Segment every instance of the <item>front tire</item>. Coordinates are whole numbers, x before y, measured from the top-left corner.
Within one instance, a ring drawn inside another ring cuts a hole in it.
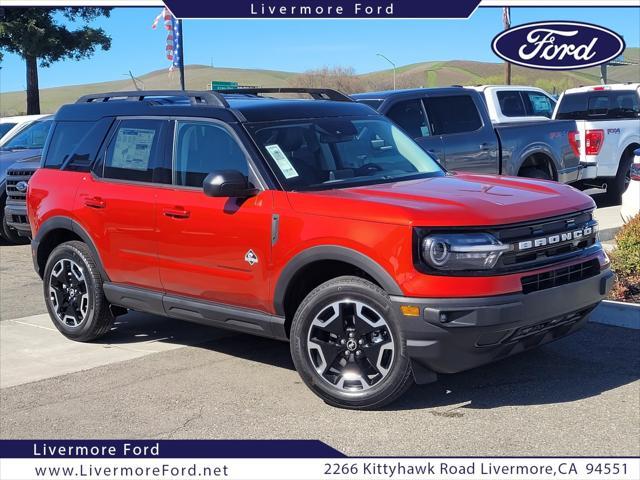
[[[20,236],[17,231],[8,225],[6,219],[6,217],[3,213],[2,218],[2,224],[0,227],[0,235],[3,239],[12,244],[19,245],[23,245],[29,243],[29,239],[25,237]]]
[[[327,281],[312,291],[301,303],[294,317],[291,330],[291,353],[296,369],[307,386],[327,403],[337,407],[355,409],[371,409],[380,408],[394,401],[413,384],[411,365],[407,352],[406,341],[395,317],[390,299],[384,290],[370,282],[358,277],[344,276]]]
[[[49,314],[56,328],[67,338],[81,342],[88,342],[96,339],[107,333],[111,328],[114,318],[104,294],[102,286],[103,281],[95,260],[86,244],[79,241],[70,241],[60,245],[53,250],[46,263],[44,274],[44,290],[45,300]]]

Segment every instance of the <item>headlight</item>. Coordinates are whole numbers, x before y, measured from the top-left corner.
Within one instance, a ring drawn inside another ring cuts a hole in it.
[[[469,233],[465,234],[435,234],[425,237],[422,241],[422,258],[431,267],[438,270],[452,271],[471,270],[488,270],[494,268],[503,252],[508,251],[511,247],[503,244],[490,234],[484,233]]]

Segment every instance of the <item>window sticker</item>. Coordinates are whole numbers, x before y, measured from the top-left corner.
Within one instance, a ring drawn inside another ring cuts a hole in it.
[[[113,155],[110,167],[117,168],[146,171],[149,167],[150,155],[155,133],[155,129],[129,128],[124,128],[119,130],[115,142]]]
[[[265,147],[278,166],[286,179],[288,179],[300,176],[280,147],[276,144],[272,145],[266,145]]]

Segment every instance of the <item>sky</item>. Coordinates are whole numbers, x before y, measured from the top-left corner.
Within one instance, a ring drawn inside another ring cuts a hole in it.
[[[299,72],[325,66],[352,66],[358,74],[389,68],[389,64],[375,54],[382,53],[395,62],[398,66],[432,60],[469,60],[495,62],[499,61],[490,48],[491,40],[502,28],[501,8],[480,8],[467,20],[185,20],[183,30],[186,64],[202,64],[223,67],[266,69]],[[166,31],[150,29],[154,18],[160,12],[159,8],[115,8],[109,18],[96,20],[92,26],[102,27],[112,38],[112,48],[106,52],[99,51],[90,59],[60,61],[47,68],[39,68],[40,88],[123,79],[130,70],[137,76],[170,66],[164,56]],[[628,47],[640,47],[640,8],[540,8],[511,8],[512,25],[545,20],[568,20],[590,22],[612,29],[624,37]],[[24,61],[16,55],[6,53],[0,69],[0,91],[5,92],[26,89]]]

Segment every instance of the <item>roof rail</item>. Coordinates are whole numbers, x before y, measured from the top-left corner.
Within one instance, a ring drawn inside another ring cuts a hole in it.
[[[126,99],[126,101],[142,101],[149,97],[187,97],[192,105],[209,105],[227,108],[230,106],[223,96],[216,92],[183,90],[147,90],[143,91],[126,91],[101,93],[86,95],[79,98],[75,103],[90,103],[107,102],[113,99]]]
[[[262,88],[241,88],[217,90],[217,93],[226,94],[242,94],[259,96],[260,94],[279,93],[302,93],[310,95],[315,100],[327,100],[347,102],[354,102],[351,98],[345,94],[333,89],[323,88],[284,87]]]

